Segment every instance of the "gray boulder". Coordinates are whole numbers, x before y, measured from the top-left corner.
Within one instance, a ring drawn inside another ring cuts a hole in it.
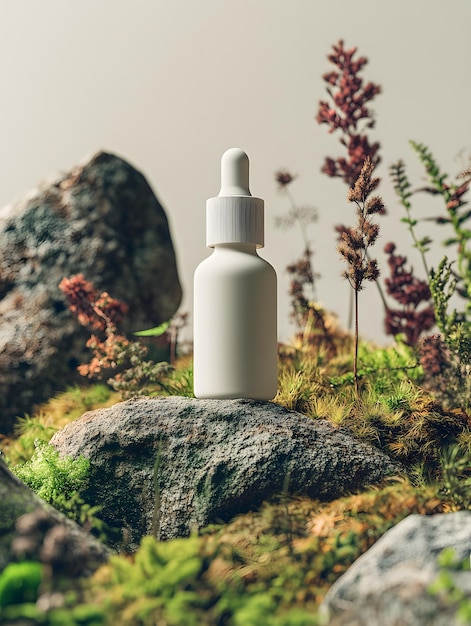
[[[31,410],[32,406],[78,380],[76,366],[90,356],[84,345],[89,333],[80,327],[68,309],[65,299],[58,286],[62,278],[81,273],[101,291],[106,291],[130,306],[123,329],[129,332],[152,327],[171,317],[179,306],[181,295],[174,252],[165,213],[143,175],[128,163],[112,154],[99,152],[90,159],[52,181],[42,184],[19,203],[0,209],[0,432],[9,432],[15,417]]]
[[[314,420],[271,403],[248,400],[207,400],[179,397],[134,398],[107,408],[89,412],[54,435],[50,443],[62,454],[76,458],[82,455],[91,461],[90,487],[83,497],[92,504],[103,506],[101,514],[110,525],[124,529],[131,549],[135,549],[142,536],[151,533],[162,539],[186,536],[211,522],[226,521],[237,513],[246,511],[285,489],[290,493],[307,495],[314,498],[332,499],[364,485],[376,483],[399,470],[387,457],[373,447],[359,442],[346,432],[334,429],[326,420]]]
[[[9,562],[26,559],[38,560],[46,564],[57,574],[74,577],[90,575],[102,563],[109,557],[110,551],[89,533],[44,502],[10,471],[0,458],[0,499],[2,503],[2,512],[0,516],[0,573]]]
[[[327,594],[321,606],[323,623],[333,626],[449,626],[464,624],[456,617],[457,603],[447,601],[446,593],[431,594],[428,590],[429,585],[436,580],[439,573],[438,556],[446,548],[453,548],[458,563],[471,557],[471,511],[461,511],[453,513],[428,516],[410,515],[389,531],[352,565],[345,574],[336,581]],[[471,577],[469,571],[452,571],[451,575],[457,588],[471,600]]]

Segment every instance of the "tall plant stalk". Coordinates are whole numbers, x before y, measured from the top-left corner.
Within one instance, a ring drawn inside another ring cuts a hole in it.
[[[380,275],[376,259],[371,259],[368,254],[368,250],[375,242],[379,233],[379,226],[371,220],[373,215],[384,213],[384,204],[380,197],[371,195],[379,183],[379,178],[372,178],[374,163],[367,156],[355,185],[348,191],[348,200],[356,205],[356,225],[352,227],[342,227],[338,251],[347,263],[347,269],[342,272],[342,276],[349,282],[354,292],[354,344],[353,369],[356,398],[359,399],[358,357],[359,330],[359,291],[363,288],[364,280],[376,281]]]

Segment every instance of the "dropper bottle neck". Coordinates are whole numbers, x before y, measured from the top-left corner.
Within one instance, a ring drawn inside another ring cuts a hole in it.
[[[257,248],[256,244],[250,243],[234,242],[236,243],[222,243],[213,245],[215,251],[218,250],[230,250],[243,253],[257,255]]]
[[[218,196],[208,199],[206,207],[206,242],[208,247],[214,247],[221,244],[250,244],[262,248],[264,244],[264,200],[252,196],[249,187],[249,159],[245,152],[237,148],[231,148],[224,153],[221,159],[221,188]]]

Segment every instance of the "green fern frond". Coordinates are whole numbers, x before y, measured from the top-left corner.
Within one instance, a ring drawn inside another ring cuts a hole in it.
[[[399,198],[402,205],[408,210],[411,208],[411,204],[408,199],[413,195],[410,190],[411,184],[407,176],[405,164],[401,159],[389,167],[390,176],[392,180],[394,189]]]

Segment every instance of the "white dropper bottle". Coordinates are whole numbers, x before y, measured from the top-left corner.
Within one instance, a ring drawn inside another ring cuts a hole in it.
[[[218,196],[207,201],[207,246],[215,250],[197,267],[194,277],[194,393],[197,398],[246,398],[266,400],[274,399],[277,389],[277,300],[276,272],[270,264],[258,256],[257,249],[264,246],[264,200],[252,196],[249,189],[249,160],[246,152],[232,147],[224,153],[221,160],[221,189]]]

